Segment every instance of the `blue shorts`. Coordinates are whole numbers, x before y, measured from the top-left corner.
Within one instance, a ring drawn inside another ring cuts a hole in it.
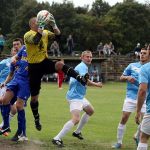
[[[15,97],[19,98],[25,101],[27,101],[30,96],[30,95],[29,80],[26,78],[17,78],[17,79],[15,78],[11,80],[7,85],[7,90],[10,90],[14,92]]]

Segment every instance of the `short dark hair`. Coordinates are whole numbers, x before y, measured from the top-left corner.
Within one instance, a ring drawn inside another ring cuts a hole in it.
[[[20,42],[23,46],[23,42],[22,38],[16,38],[12,41],[14,42],[16,41],[20,41]]]

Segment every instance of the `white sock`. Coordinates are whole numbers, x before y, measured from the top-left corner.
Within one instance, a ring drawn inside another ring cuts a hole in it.
[[[119,123],[117,133],[117,142],[121,144],[122,144],[123,137],[126,127],[125,125]]]
[[[88,121],[90,116],[86,113],[84,113],[81,118],[76,130],[75,129],[75,133],[78,133],[76,134],[80,133],[83,127]]]
[[[140,135],[140,133],[141,125],[138,125],[137,130],[134,136],[134,137],[139,139]]]
[[[62,129],[58,134],[56,137],[54,137],[55,140],[59,140],[67,134],[71,129],[72,128],[73,128],[74,124],[71,119],[69,122],[68,120],[67,124],[66,122]]]
[[[148,146],[148,144],[146,143],[139,143],[137,149],[138,150],[147,150]]]

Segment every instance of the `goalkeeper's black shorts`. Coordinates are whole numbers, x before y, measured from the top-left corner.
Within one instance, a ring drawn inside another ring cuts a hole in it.
[[[43,76],[43,75],[48,74],[54,73],[56,72],[55,67],[55,63],[57,62],[54,62],[51,60],[47,58],[42,61],[43,62],[33,64],[29,64],[29,74],[30,88],[31,96],[35,96],[39,94],[41,86],[41,80]]]

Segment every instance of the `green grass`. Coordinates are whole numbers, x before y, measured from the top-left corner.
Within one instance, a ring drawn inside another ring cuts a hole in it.
[[[84,128],[82,132],[84,136],[85,140],[81,141],[72,137],[71,134],[75,128],[66,135],[63,139],[65,146],[64,150],[110,150],[113,143],[116,142],[116,133],[118,124],[120,120],[122,107],[125,96],[126,84],[117,82],[108,82],[106,85],[105,83],[102,89],[98,88],[88,87],[86,98],[91,102],[95,109],[95,113],[90,119],[88,123]],[[41,117],[42,127],[42,131],[40,132],[35,129],[34,124],[33,117],[31,113],[29,101],[28,100],[28,105],[26,109],[27,125],[27,134],[30,140],[34,142],[36,146],[36,150],[48,150],[57,149],[51,142],[52,138],[58,133],[66,122],[70,119],[70,115],[68,103],[66,102],[65,95],[68,88],[68,84],[63,84],[63,90],[59,90],[56,83],[43,83],[39,100],[40,104],[39,108]],[[123,142],[123,150],[132,150],[136,148],[135,144],[132,138],[134,133],[136,129],[136,125],[134,121],[134,113],[127,124],[127,127]],[[17,127],[16,116],[11,122],[12,132],[8,138],[12,137],[15,132]]]

